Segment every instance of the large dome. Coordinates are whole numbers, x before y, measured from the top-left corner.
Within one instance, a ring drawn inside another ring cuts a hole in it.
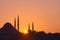
[[[15,29],[11,24],[12,23],[5,23],[5,26],[4,24],[3,28],[0,29],[0,40],[16,40],[20,38],[20,32]]]

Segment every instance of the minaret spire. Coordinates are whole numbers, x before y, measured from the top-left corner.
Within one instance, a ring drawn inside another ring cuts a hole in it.
[[[34,23],[32,21],[32,31],[34,31]]]
[[[30,30],[30,24],[28,24],[28,30]]]
[[[28,32],[31,32],[30,28],[30,24],[28,24]]]
[[[19,32],[19,17],[18,15],[17,22],[17,29]]]
[[[16,29],[16,17],[14,20],[14,26]]]

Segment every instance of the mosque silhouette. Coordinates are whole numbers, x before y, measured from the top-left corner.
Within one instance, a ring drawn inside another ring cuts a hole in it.
[[[48,34],[43,31],[37,32],[34,30],[34,22],[32,22],[32,30],[30,30],[30,24],[28,24],[28,34],[24,35],[23,33],[19,32],[19,26],[20,28],[19,23],[19,15],[17,18],[17,23],[16,21],[16,17],[14,20],[14,26],[10,23],[8,22],[4,24],[4,25],[0,30],[0,40],[60,40],[60,33],[48,33]]]

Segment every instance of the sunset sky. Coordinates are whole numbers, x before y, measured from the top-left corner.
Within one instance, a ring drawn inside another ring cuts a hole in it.
[[[23,31],[28,29],[28,24],[30,24],[31,26],[32,22],[34,22],[35,30],[38,31],[53,32],[51,33],[56,32],[60,32],[60,0],[0,0],[0,27],[1,27],[7,22],[13,23],[12,24],[13,26],[14,22],[14,18],[17,18],[18,14],[20,18],[20,31],[23,32]]]

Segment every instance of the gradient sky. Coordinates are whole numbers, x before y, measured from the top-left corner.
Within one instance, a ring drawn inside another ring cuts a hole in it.
[[[32,20],[33,21],[35,25],[33,26],[35,26],[35,30],[38,31],[52,32],[60,32],[60,0],[0,0],[0,27],[1,27],[7,22],[9,22],[13,24],[14,22],[14,18],[17,18],[18,14],[20,17],[20,31],[23,32],[23,31],[28,29],[28,25],[29,23],[32,24]]]

